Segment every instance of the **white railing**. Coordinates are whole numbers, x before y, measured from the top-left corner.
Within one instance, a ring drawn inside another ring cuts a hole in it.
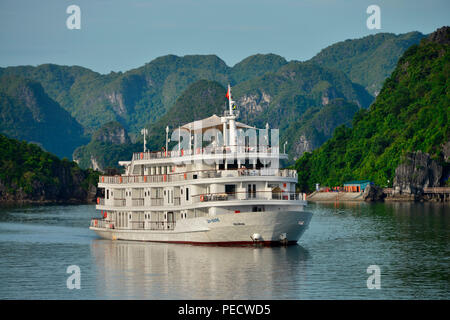
[[[91,219],[90,227],[102,228],[106,228],[113,229],[114,227],[114,225],[112,221],[103,219]]]
[[[132,205],[133,207],[138,206],[144,206],[144,198],[138,198],[136,199],[132,199]]]
[[[99,183],[116,184],[153,183],[176,182],[178,181],[189,180],[230,177],[249,176],[269,176],[284,177],[297,178],[297,174],[296,170],[286,169],[234,169],[230,170],[222,170],[218,171],[214,170],[208,170],[194,171],[179,173],[152,175],[119,176],[99,176]]]
[[[133,153],[132,161],[143,160],[147,160],[167,158],[176,157],[182,157],[196,155],[209,155],[233,153],[235,152],[240,153],[249,153],[254,154],[258,153],[279,154],[279,147],[259,146],[254,147],[250,147],[242,145],[232,145],[234,146],[220,147],[194,148],[191,150],[178,150],[167,151],[145,152],[141,152]]]
[[[163,200],[165,199],[161,198],[151,198],[151,206],[162,206],[163,204]]]
[[[176,222],[172,221],[129,221],[129,226],[125,227],[119,227],[117,228],[113,222],[108,220],[102,219],[91,219],[90,226],[92,227],[106,229],[114,229],[137,230],[174,230]]]
[[[125,207],[126,205],[126,199],[115,199],[113,200],[114,206],[119,207]]]
[[[306,200],[306,194],[300,193],[279,192],[265,191],[258,191],[254,192],[245,192],[223,193],[213,193],[201,194],[192,196],[194,204],[195,203],[201,202],[220,201],[245,200],[292,200],[290,201],[299,200]]]

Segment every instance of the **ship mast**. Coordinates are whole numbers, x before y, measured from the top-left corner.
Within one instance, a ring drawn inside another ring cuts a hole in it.
[[[233,107],[235,102],[232,99],[231,91],[231,87],[228,83],[228,88],[227,95],[226,95],[229,101],[229,110],[228,114],[226,114],[225,118],[229,126],[229,138],[226,144],[230,146],[232,151],[236,150],[237,141],[236,130],[236,124],[235,122],[236,116],[234,112]],[[224,137],[226,137],[226,132],[224,132]],[[224,139],[225,142],[228,139]],[[226,127],[226,123],[225,126],[223,127]]]
[[[231,87],[229,83],[228,85],[228,89],[227,94],[229,102],[229,114],[230,116],[234,115],[233,111],[233,107],[234,101],[232,99],[231,91]]]

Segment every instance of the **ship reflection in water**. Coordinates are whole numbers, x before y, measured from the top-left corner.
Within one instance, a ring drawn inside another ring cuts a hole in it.
[[[251,297],[255,299],[278,299],[292,295],[292,290],[299,291],[305,286],[307,274],[306,261],[309,257],[308,251],[299,245],[270,248],[249,246],[241,247],[193,246],[171,244],[131,242],[125,241],[94,240],[91,245],[91,249],[97,269],[97,285],[98,295],[107,298],[160,299],[247,299]]]

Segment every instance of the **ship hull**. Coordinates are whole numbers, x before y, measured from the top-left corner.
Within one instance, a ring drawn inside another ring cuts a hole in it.
[[[313,213],[302,211],[282,211],[270,212],[266,211],[264,212],[251,212],[221,215],[210,217],[187,219],[178,221],[174,230],[145,230],[111,229],[106,228],[90,227],[90,229],[96,232],[102,238],[114,240],[142,241],[157,242],[213,245],[238,245],[259,243],[265,245],[290,244],[296,244],[308,226]]]

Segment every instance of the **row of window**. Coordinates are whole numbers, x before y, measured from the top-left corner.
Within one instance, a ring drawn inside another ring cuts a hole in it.
[[[154,166],[146,168],[147,170],[147,174],[149,175],[153,175],[168,174],[173,172],[173,166]]]

